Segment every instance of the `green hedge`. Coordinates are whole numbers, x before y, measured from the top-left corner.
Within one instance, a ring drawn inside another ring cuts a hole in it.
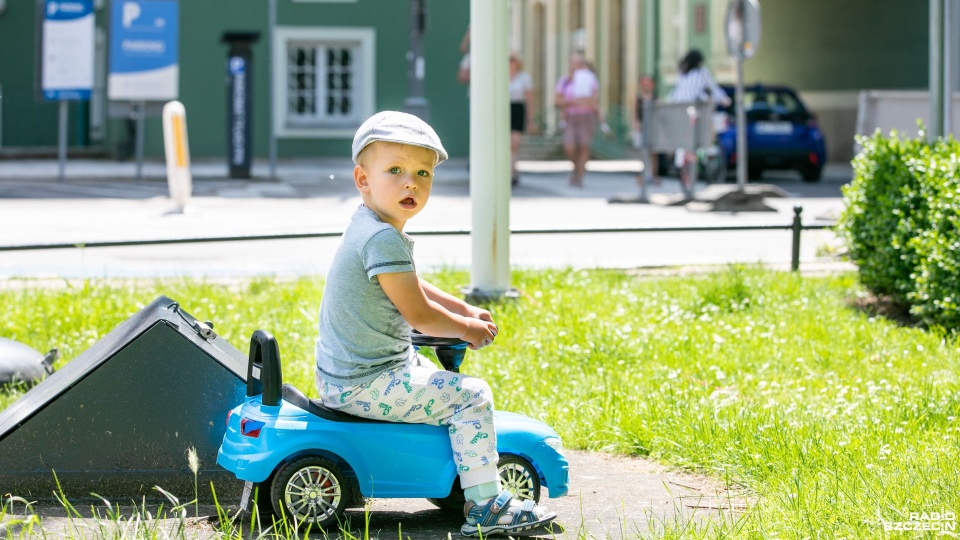
[[[847,204],[838,224],[838,231],[846,239],[851,259],[858,265],[861,282],[874,293],[884,296],[905,307],[922,322],[955,331],[960,328],[958,305],[960,298],[960,144],[951,137],[929,144],[922,139],[901,138],[895,131],[886,137],[878,132],[872,136],[857,138],[863,149],[853,161],[854,180],[842,189]]]

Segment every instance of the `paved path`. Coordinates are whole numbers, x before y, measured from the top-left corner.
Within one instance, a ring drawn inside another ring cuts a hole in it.
[[[588,538],[603,540],[635,539],[649,537],[657,530],[690,520],[707,520],[743,510],[744,501],[710,480],[695,475],[673,472],[642,459],[591,452],[567,451],[571,467],[570,493],[560,499],[547,499],[544,489],[542,503],[559,515],[557,521],[567,529],[561,534],[541,537],[569,540]],[[463,517],[441,511],[424,499],[377,499],[372,502],[369,515],[370,539],[398,539],[398,531],[408,540],[435,540],[446,538],[448,533],[458,539]],[[85,519],[67,519],[61,506],[40,507],[35,511],[43,520],[43,531],[51,538],[101,538],[90,533],[100,527],[116,527],[116,522],[90,519],[89,505],[76,505]],[[208,519],[189,519],[186,538],[207,538],[216,531]],[[365,515],[361,508],[345,512],[356,538],[364,538]],[[200,516],[216,516],[214,507],[200,506]],[[176,521],[168,519],[160,524],[169,531],[176,526]],[[123,513],[126,521],[130,521],[131,506],[128,502]],[[7,520],[23,515],[21,506]],[[18,528],[10,530],[17,537]],[[190,506],[189,515],[196,515]],[[156,515],[156,508],[150,510]]]
[[[224,180],[225,166],[213,163],[194,164],[194,195],[184,214],[172,214],[161,163],[146,163],[143,180],[134,178],[135,166],[129,163],[86,161],[68,163],[66,180],[58,182],[56,161],[0,162],[0,246],[70,242],[78,245],[101,241],[287,234],[342,230],[360,200],[352,184],[349,160],[321,160],[280,164],[277,180]],[[783,187],[791,196],[766,200],[776,212],[726,213],[692,212],[684,208],[643,204],[609,204],[610,196],[635,193],[635,162],[591,162],[584,188],[572,188],[566,182],[568,164],[561,162],[523,162],[521,184],[511,193],[510,220],[512,229],[790,224],[795,205],[803,205],[804,223],[829,223],[843,207],[839,187],[850,178],[849,167],[829,166],[823,182],[807,185],[788,172],[762,180]],[[0,259],[0,278],[23,277],[218,276],[323,274],[329,264],[337,238],[311,238],[298,240],[162,245],[34,251],[5,251]],[[791,261],[790,233],[786,231],[706,232],[511,235],[511,264],[515,267],[647,267],[761,262],[782,267]],[[429,204],[407,227],[417,241],[418,264],[423,270],[455,265],[469,268],[472,252],[469,236],[416,236],[416,231],[471,228],[472,207],[469,197],[469,176],[464,161],[452,160],[438,168],[436,185]],[[836,242],[830,231],[807,231],[801,244],[801,262],[813,263]],[[651,194],[677,194],[680,186],[675,179],[665,179]],[[255,165],[254,176],[266,176],[265,164]]]

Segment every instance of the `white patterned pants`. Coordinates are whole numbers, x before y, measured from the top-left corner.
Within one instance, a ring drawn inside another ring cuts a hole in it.
[[[498,481],[497,465],[496,434],[494,429],[492,392],[488,384],[481,379],[439,369],[424,360],[421,365],[409,364],[386,371],[371,382],[355,386],[341,386],[326,382],[317,371],[316,381],[322,402],[327,407],[360,417],[406,423],[419,423],[447,426],[455,460],[463,489],[484,483]]]

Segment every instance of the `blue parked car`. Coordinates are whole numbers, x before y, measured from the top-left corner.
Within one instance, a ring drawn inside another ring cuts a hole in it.
[[[755,84],[744,87],[743,103],[746,115],[748,160],[748,176],[752,179],[759,178],[765,169],[793,169],[799,171],[805,182],[819,182],[827,158],[823,134],[817,124],[814,115],[809,112],[795,91],[788,87]],[[725,114],[717,128],[717,143],[721,163],[725,163],[725,174],[735,175],[737,161],[736,150],[736,135],[735,104],[718,108]],[[735,90],[734,86],[721,85],[725,92],[734,100]]]
[[[326,527],[339,521],[345,508],[363,505],[363,498],[426,498],[442,509],[462,513],[464,501],[446,427],[421,424],[406,424],[364,419],[326,408],[319,400],[311,400],[291,384],[282,384],[278,344],[271,335],[259,329],[252,337],[248,368],[246,401],[228,412],[227,428],[216,462],[245,482],[244,508],[253,484],[261,486],[258,501],[269,501],[272,511],[300,524]],[[500,475],[504,486],[518,498],[539,501],[541,487],[546,487],[551,498],[563,496],[568,491],[568,464],[564,456],[561,439],[553,429],[543,423],[519,414],[495,411]],[[444,368],[458,372],[467,344],[459,340],[413,334],[414,345],[433,347]]]

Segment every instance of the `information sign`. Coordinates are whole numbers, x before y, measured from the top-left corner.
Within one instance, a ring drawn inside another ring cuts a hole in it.
[[[94,83],[94,60],[95,26],[92,0],[45,0],[43,4],[43,14],[41,48],[41,91],[43,99],[49,101],[74,100],[89,100]]]
[[[144,101],[165,101],[178,99],[179,77],[178,50],[179,30],[179,5],[177,0],[112,0],[111,11],[108,83],[108,99],[113,100]]]

